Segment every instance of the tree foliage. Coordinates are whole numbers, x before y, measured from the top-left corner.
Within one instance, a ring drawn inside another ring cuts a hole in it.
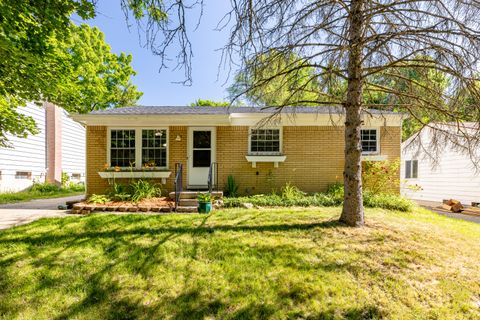
[[[226,101],[215,101],[207,99],[198,99],[196,100],[190,104],[190,106],[195,107],[195,106],[204,107],[226,107],[230,106],[230,102]]]
[[[96,109],[121,106],[135,103],[141,95],[129,80],[135,73],[130,65],[131,56],[122,53],[118,56],[110,52],[110,48],[104,41],[103,34],[96,28],[91,28],[86,25],[76,26],[70,22],[70,15],[75,12],[82,18],[92,18],[95,14],[94,1],[80,0],[43,0],[38,1],[0,1],[0,88],[0,146],[7,146],[6,133],[24,137],[37,131],[33,118],[20,114],[18,108],[25,105],[27,101],[49,101],[60,105],[70,112],[86,112]]]

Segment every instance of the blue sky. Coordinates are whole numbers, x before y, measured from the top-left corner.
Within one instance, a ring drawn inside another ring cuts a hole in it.
[[[225,82],[226,77],[223,72],[219,80],[217,80],[218,67],[221,59],[221,52],[215,51],[224,45],[228,36],[228,32],[220,32],[213,29],[228,10],[230,5],[229,1],[217,0],[215,1],[207,1],[204,8],[204,13],[200,26],[197,30],[190,33],[190,38],[192,42],[194,55],[192,64],[193,68],[193,83],[189,87],[171,82],[184,80],[184,70],[172,71],[174,65],[172,64],[170,69],[163,69],[159,74],[160,58],[152,54],[148,48],[141,47],[137,30],[134,24],[129,30],[119,3],[115,1],[99,1],[98,6],[99,13],[95,19],[82,22],[98,27],[105,33],[105,39],[110,45],[114,53],[126,52],[133,55],[132,65],[138,74],[133,78],[133,82],[144,94],[137,104],[144,105],[185,105],[189,104],[198,98],[217,100],[225,100],[227,96]],[[78,24],[83,21],[74,18],[74,22]],[[197,17],[196,13],[192,17]]]

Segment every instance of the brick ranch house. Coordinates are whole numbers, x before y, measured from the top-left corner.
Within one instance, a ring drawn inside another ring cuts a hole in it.
[[[288,107],[270,121],[265,121],[273,111],[250,107],[192,107],[136,106],[94,112],[84,115],[75,115],[74,119],[86,125],[86,188],[88,195],[105,193],[114,175],[117,182],[122,178],[145,177],[157,180],[169,191],[174,191],[175,169],[177,164],[183,164],[183,185],[185,189],[201,189],[206,187],[210,165],[216,162],[218,188],[222,189],[229,175],[233,175],[239,186],[239,194],[267,193],[279,189],[288,182],[307,192],[324,191],[329,184],[342,180],[344,161],[344,117],[342,109],[327,107]],[[398,160],[400,156],[402,114],[371,110],[363,116],[364,125],[362,132],[363,159],[375,161],[384,160]]]

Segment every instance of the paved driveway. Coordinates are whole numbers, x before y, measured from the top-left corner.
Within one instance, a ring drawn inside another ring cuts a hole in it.
[[[425,208],[442,215],[457,219],[463,220],[476,223],[480,223],[480,216],[476,216],[459,213],[450,212],[440,208],[441,204],[442,203],[430,201],[416,200],[415,200],[418,204]]]
[[[59,198],[31,200],[31,201],[0,205],[0,230],[9,228],[17,225],[26,224],[41,218],[54,217],[63,217],[67,216],[67,210],[57,210],[58,205],[65,204],[66,201],[81,200],[84,196],[75,196]]]

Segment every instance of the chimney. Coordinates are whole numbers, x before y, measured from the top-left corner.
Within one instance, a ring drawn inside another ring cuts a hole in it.
[[[44,105],[45,109],[46,121],[46,160],[47,168],[46,181],[53,184],[61,185],[62,179],[62,110],[58,107],[51,103],[45,101]]]

